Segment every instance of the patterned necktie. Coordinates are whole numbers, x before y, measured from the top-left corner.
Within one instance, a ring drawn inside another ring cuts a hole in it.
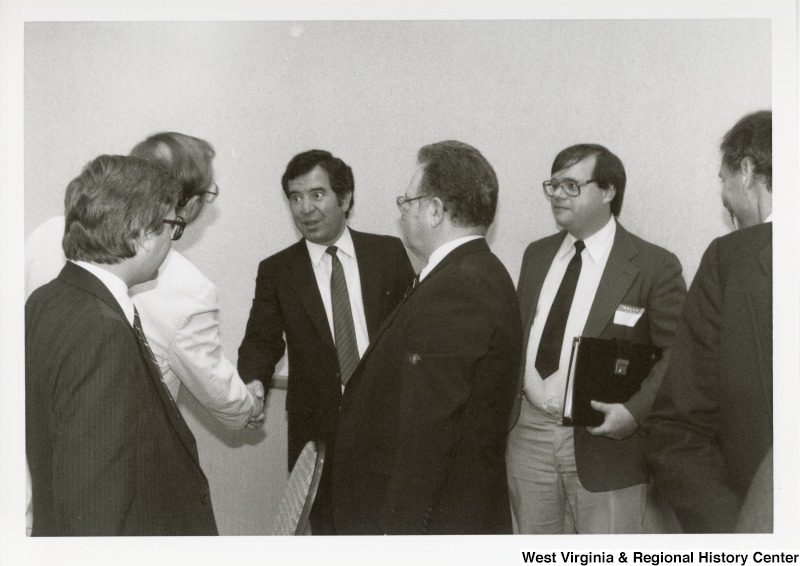
[[[585,247],[585,243],[578,239],[575,243],[575,254],[569,263],[557,292],[545,323],[535,361],[535,367],[544,380],[551,375],[558,369],[566,325],[582,266],[581,253]]]
[[[338,247],[332,246],[325,251],[331,255],[332,268],[330,288],[333,314],[334,338],[340,369],[341,383],[345,386],[359,361],[359,356],[349,295],[342,265],[337,256]]]
[[[159,376],[162,384],[173,406],[177,411],[177,406],[173,397],[164,379],[157,361],[148,343],[142,327],[138,311],[134,305],[134,313],[133,326],[136,336],[147,355],[149,362],[153,365]]]

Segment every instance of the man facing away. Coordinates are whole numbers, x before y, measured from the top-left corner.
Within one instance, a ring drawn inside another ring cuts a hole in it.
[[[289,372],[286,405],[288,416],[288,463],[291,470],[305,444],[311,440],[325,440],[327,453],[325,467],[311,516],[312,533],[316,535],[334,534],[330,497],[330,487],[342,391],[360,357],[384,320],[402,298],[413,277],[413,270],[401,241],[393,237],[358,232],[346,226],[354,201],[354,181],[351,167],[328,151],[310,150],[297,155],[289,162],[281,181],[295,224],[302,237],[300,241],[263,261],[259,264],[255,293],[244,338],[239,350],[238,369],[245,382],[259,380],[268,388],[276,365],[288,349]]]
[[[63,248],[68,261],[56,279],[36,290],[26,302],[26,450],[33,483],[33,536],[98,535],[217,535],[207,479],[200,467],[194,437],[178,411],[144,335],[137,310],[128,295],[129,287],[155,278],[183,222],[174,215],[180,187],[168,171],[135,157],[99,156],[66,188]]]
[[[721,145],[722,161],[719,173],[723,202],[740,230],[714,240],[706,250],[690,289],[675,338],[672,361],[657,397],[649,423],[649,459],[654,469],[657,486],[666,495],[685,532],[733,532],[735,527],[744,532],[772,532],[773,369],[772,364],[772,111],[761,111],[745,116],[726,134]],[[739,513],[755,476],[760,478],[752,489],[761,494],[760,503],[747,505],[751,515]]]
[[[518,302],[510,276],[483,238],[494,218],[499,188],[493,168],[477,149],[458,141],[446,141],[423,147],[418,154],[419,165],[404,196],[397,198],[406,245],[426,262],[408,296],[387,320],[371,344],[345,388],[334,471],[334,514],[337,534],[493,534],[512,533],[504,457],[507,429],[521,353],[521,327]]]
[[[582,143],[562,150],[556,157],[544,189],[561,232],[530,244],[524,254],[518,288],[525,336],[524,356],[517,401],[508,442],[507,458],[512,507],[520,534],[597,533],[641,533],[646,507],[648,475],[644,451],[645,438],[640,426],[649,414],[655,394],[667,368],[675,326],[686,293],[681,266],[674,254],[632,235],[617,222],[627,181],[622,162],[604,146]],[[592,407],[603,414],[603,423],[596,427],[560,426],[567,374],[573,338],[579,335],[627,340],[661,347],[663,355],[641,384],[640,390],[624,403],[606,404],[592,400]]]

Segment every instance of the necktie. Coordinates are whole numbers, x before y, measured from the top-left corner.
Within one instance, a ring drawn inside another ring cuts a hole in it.
[[[154,367],[155,371],[157,371],[163,386],[170,400],[177,411],[177,408],[175,402],[167,386],[159,367],[156,359],[148,343],[142,327],[138,311],[134,305],[134,312],[133,327],[135,331],[135,334],[143,350],[145,351],[149,361]]]
[[[415,290],[418,285],[420,281],[420,274],[417,274],[414,278],[411,285],[408,288],[405,293],[404,298],[406,298]]]
[[[332,246],[325,251],[331,255],[332,266],[330,288],[331,294],[335,345],[340,368],[341,381],[344,386],[352,374],[359,360],[359,356],[352,313],[346,281],[341,263],[337,256],[338,247]]]
[[[568,265],[552,305],[545,324],[536,357],[535,367],[544,380],[558,369],[565,329],[571,306],[582,266],[581,253],[585,247],[585,243],[578,239],[575,243],[575,253]]]

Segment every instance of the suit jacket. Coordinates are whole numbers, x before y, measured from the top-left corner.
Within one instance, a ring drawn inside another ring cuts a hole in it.
[[[26,447],[33,485],[33,535],[53,536],[78,535],[217,535],[207,480],[199,464],[195,440],[162,382],[158,367],[150,360],[113,295],[94,275],[72,263],[67,263],[56,279],[33,292],[26,305]]]
[[[644,344],[652,344],[662,349],[663,357],[654,366],[638,392],[624,404],[639,424],[643,423],[651,411],[653,400],[668,366],[675,328],[686,293],[681,265],[675,254],[632,235],[618,223],[613,244],[582,335],[607,339],[616,338]],[[589,491],[598,493],[648,482],[648,471],[645,458],[645,431],[640,427],[630,436],[622,440],[591,436],[584,427],[574,427],[575,458],[580,482]],[[524,254],[518,289],[523,321],[525,353],[543,283],[553,260],[567,233],[563,231],[530,244]],[[614,324],[614,314],[621,304],[645,308],[644,313],[633,327]],[[525,364],[523,360],[519,377],[517,403],[521,403]],[[515,423],[519,415],[518,404],[511,422]]]
[[[262,261],[259,265],[254,298],[244,338],[238,353],[238,367],[241,377],[246,383],[258,378],[269,386],[276,365],[288,347],[289,374],[286,407],[289,414],[289,462],[291,467],[305,443],[321,433],[325,438],[329,455],[333,449],[341,394],[341,380],[336,349],[315,277],[305,241],[301,241]],[[360,276],[363,302],[369,337],[373,337],[383,321],[403,297],[415,274],[401,241],[394,237],[362,233],[351,230]],[[295,426],[300,419],[312,422],[310,426]]]
[[[491,253],[484,239],[461,245],[445,257],[394,312],[370,346],[347,385],[343,401],[334,471],[334,518],[338,534],[455,534],[512,533],[505,464],[506,424],[510,414],[521,351],[521,324],[514,285],[502,263]]]
[[[690,290],[676,336],[672,363],[657,398],[648,426],[650,434],[649,456],[654,468],[657,485],[666,495],[684,529],[689,532],[733,532],[740,507],[758,467],[765,458],[770,458],[773,439],[772,372],[772,225],[767,223],[735,232],[714,240],[706,251]]]

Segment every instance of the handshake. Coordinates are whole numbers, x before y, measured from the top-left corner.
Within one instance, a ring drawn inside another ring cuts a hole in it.
[[[254,429],[260,427],[264,423],[266,415],[265,412],[265,390],[262,382],[258,380],[255,380],[246,385],[248,390],[252,396],[255,404],[253,411],[245,427],[248,429]]]

